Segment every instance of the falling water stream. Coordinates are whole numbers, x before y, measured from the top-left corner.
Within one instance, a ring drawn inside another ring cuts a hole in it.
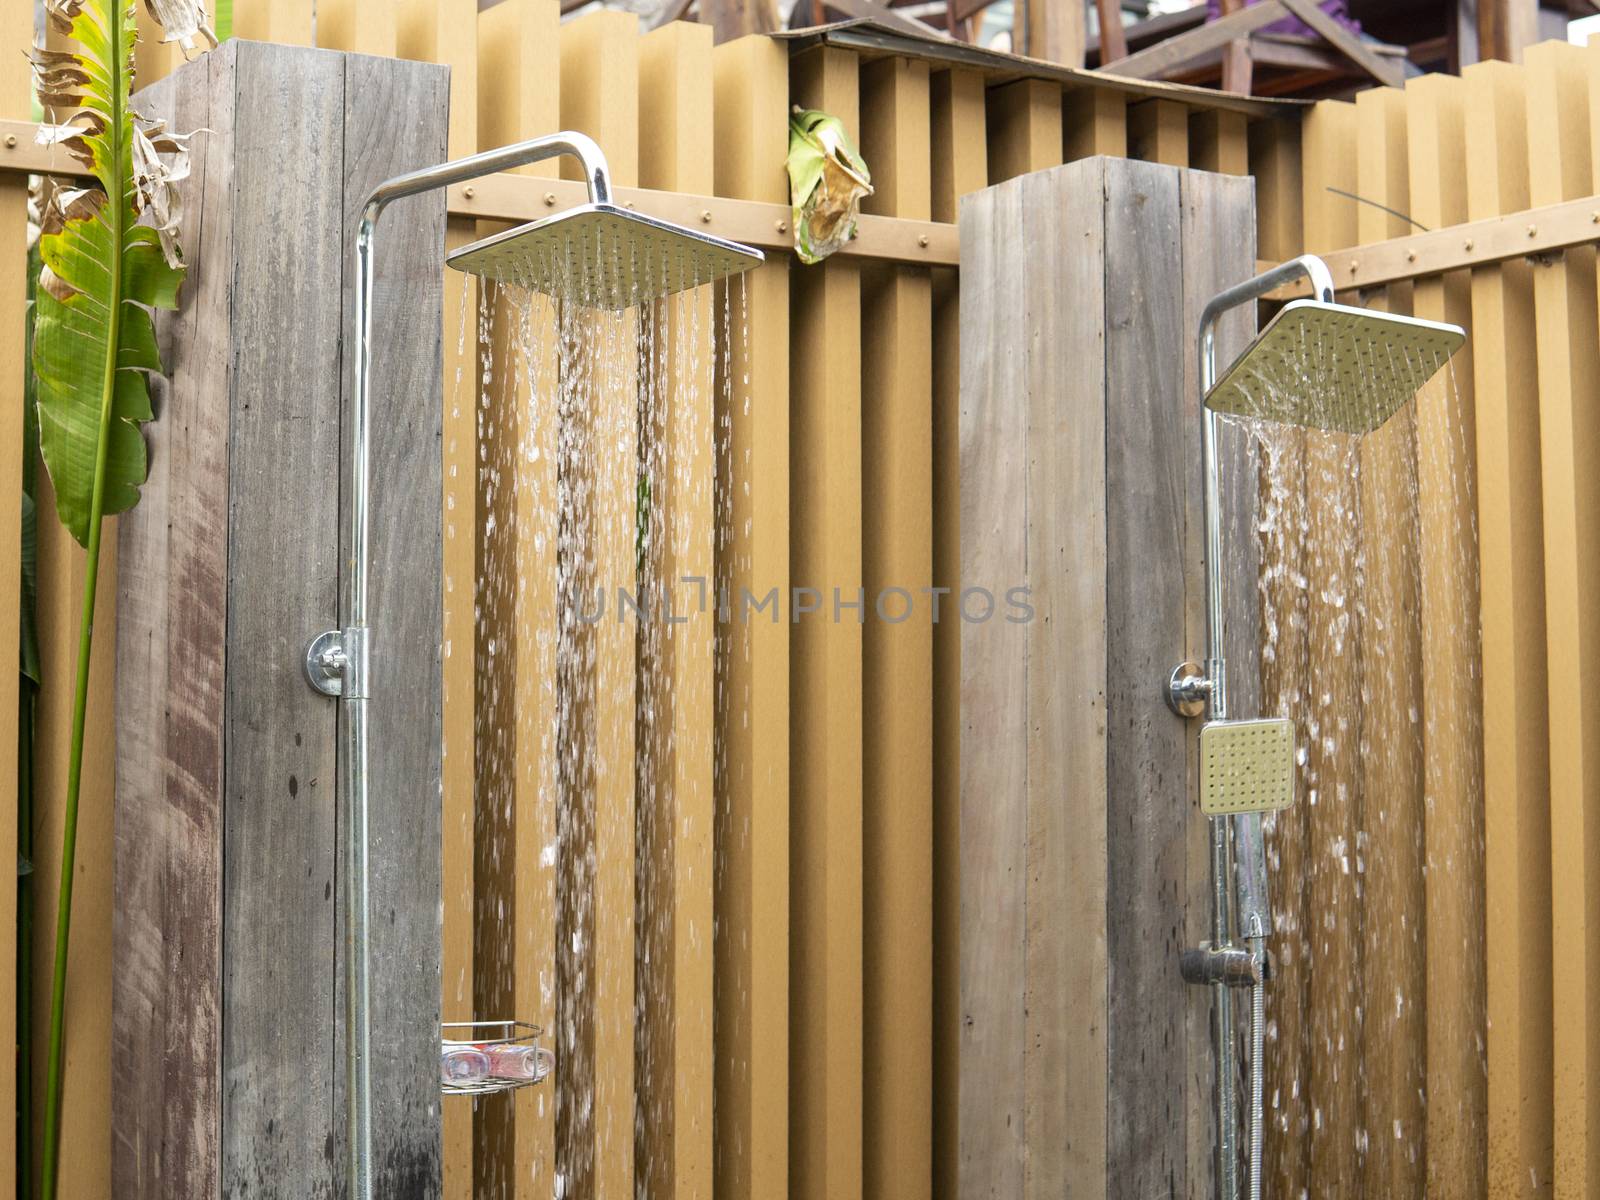
[[[1296,803],[1268,820],[1267,841],[1275,916],[1275,975],[1268,995],[1266,1194],[1282,1197],[1423,1196],[1428,1136],[1473,1129],[1472,1095],[1430,1086],[1430,1064],[1451,1057],[1452,1078],[1482,1085],[1485,1048],[1469,995],[1429,991],[1482,970],[1481,880],[1471,873],[1482,857],[1481,791],[1475,763],[1436,761],[1451,746],[1481,738],[1478,707],[1446,705],[1423,689],[1477,688],[1476,624],[1454,639],[1455,658],[1424,672],[1424,642],[1430,627],[1462,616],[1461,598],[1424,590],[1424,577],[1464,575],[1476,586],[1476,533],[1470,483],[1449,465],[1467,459],[1471,445],[1431,443],[1428,430],[1466,437],[1467,421],[1430,422],[1419,439],[1419,406],[1460,415],[1461,400],[1452,368],[1367,345],[1346,362],[1319,342],[1303,346],[1298,373],[1305,397],[1270,396],[1272,409],[1296,402],[1324,415],[1388,389],[1409,397],[1382,427],[1363,437],[1262,420],[1239,420],[1259,461],[1258,544],[1229,549],[1228,579],[1250,578],[1259,555],[1260,713],[1294,721],[1298,770]],[[1438,780],[1460,778],[1465,790],[1441,789]]]
[[[455,383],[454,414],[477,407],[476,522],[447,513],[448,536],[462,537],[476,524],[475,582],[446,579],[449,590],[474,587],[474,1013],[445,1011],[445,1020],[514,1018],[544,1025],[557,1058],[557,1081],[519,1093],[445,1102],[476,1105],[475,1194],[587,1197],[606,1189],[607,1160],[632,1158],[633,1146],[672,1120],[672,1030],[711,1029],[709,987],[702,1012],[672,1014],[673,963],[686,945],[708,965],[712,936],[712,778],[718,758],[712,713],[741,703],[721,694],[713,618],[719,561],[734,543],[726,519],[734,489],[750,485],[729,451],[733,405],[747,406],[741,352],[748,342],[744,277],[639,304],[616,281],[668,274],[673,262],[639,263],[637,247],[589,239],[566,258],[539,257],[515,280],[478,284],[475,314],[463,294],[457,359],[466,363]],[[635,1195],[650,1196],[656,1164],[639,1160]]]

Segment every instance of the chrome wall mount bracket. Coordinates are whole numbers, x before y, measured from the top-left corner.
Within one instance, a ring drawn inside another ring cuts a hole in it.
[[[347,660],[343,642],[343,630],[328,630],[315,636],[306,647],[304,666],[308,682],[313,689],[327,696],[338,697],[343,694],[344,671]]]
[[[1165,695],[1168,706],[1177,716],[1187,719],[1197,718],[1203,715],[1214,687],[1213,681],[1198,662],[1185,661],[1175,667],[1168,680]]]

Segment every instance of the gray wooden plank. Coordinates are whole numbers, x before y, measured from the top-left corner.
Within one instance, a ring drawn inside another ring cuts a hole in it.
[[[1027,749],[1020,712],[1027,688],[1027,635],[1023,626],[994,621],[961,624],[961,958],[960,1195],[971,1197],[1022,1197],[1024,1154],[1025,1003],[1020,984],[1025,975],[1026,913]],[[1029,244],[1015,235],[1025,218],[1021,185],[1004,185],[965,197],[962,204],[960,448],[961,578],[964,582],[1026,578],[1026,469],[1028,412],[1021,355],[1014,354],[1010,336],[1023,305],[1022,282]]]
[[[114,931],[113,1177],[118,1197],[215,1197],[220,1167],[219,1072],[221,1037],[221,798],[227,543],[219,527],[227,492],[227,419],[216,417],[215,399],[229,392],[227,304],[231,274],[231,217],[226,190],[231,171],[231,138],[196,139],[182,242],[190,269],[180,311],[158,314],[157,330],[170,380],[155,381],[156,421],[149,428],[151,474],[140,505],[119,521],[117,802]],[[213,90],[214,77],[231,77],[231,54],[187,67],[138,96],[141,112],[166,117],[174,129],[230,128],[231,92]]]
[[[370,605],[374,632],[373,699],[369,701],[371,749],[372,980],[375,1191],[386,1198],[423,1200],[439,1195],[441,1169],[438,1058],[440,979],[442,674],[440,657],[442,609],[441,459],[442,285],[445,197],[438,191],[398,202],[386,210],[378,236],[374,309]],[[396,174],[445,160],[449,71],[434,65],[355,55],[345,57],[344,247],[350,246],[370,188]],[[354,337],[346,329],[345,404],[349,402]],[[346,267],[346,314],[353,277]]]
[[[232,455],[227,516],[232,552],[229,588],[226,788],[223,1169],[224,1197],[334,1196],[344,1175],[329,1132],[343,1127],[334,1087],[343,1067],[335,1057],[335,705],[306,687],[300,657],[309,634],[337,624],[339,421],[337,391],[343,239],[344,71],[341,56],[329,52],[235,43],[234,205]]]
[[[1185,463],[1187,654],[1200,659],[1206,643],[1204,538],[1197,330],[1201,309],[1218,292],[1251,276],[1255,270],[1254,179],[1188,170],[1179,177],[1183,206],[1184,371],[1184,419],[1194,441]],[[1253,443],[1239,428],[1225,424],[1219,444],[1226,591],[1225,650],[1229,664],[1230,708],[1235,716],[1257,716],[1259,700],[1257,483]],[[1208,988],[1188,988],[1187,993],[1189,1103],[1190,1197],[1209,1197],[1214,1185],[1214,1052],[1210,1036],[1212,997]],[[1212,936],[1209,823],[1192,800],[1188,805],[1187,945],[1196,945]],[[1217,328],[1217,367],[1222,370],[1248,342],[1256,327],[1255,305],[1246,304],[1224,315]],[[1190,781],[1198,779],[1198,722],[1189,723]],[[1241,1017],[1248,1011],[1244,1005],[1235,1005]]]
[[[1133,1197],[1186,1193],[1187,997],[1174,972],[1185,939],[1187,774],[1186,729],[1164,706],[1159,686],[1184,651],[1184,463],[1195,441],[1183,418],[1182,291],[1173,281],[1173,265],[1181,263],[1178,172],[1155,164],[1113,160],[1106,164],[1107,677],[1108,767],[1109,1027],[1108,1194]]]
[[[1035,220],[1022,247],[1027,421],[1027,570],[1035,616],[1027,628],[1027,804],[1026,1121],[1029,1197],[1095,1195],[1105,1187],[1107,1139],[1107,607],[1106,224],[1106,159],[1094,158],[1020,179],[1026,214],[1050,214],[1049,222]]]

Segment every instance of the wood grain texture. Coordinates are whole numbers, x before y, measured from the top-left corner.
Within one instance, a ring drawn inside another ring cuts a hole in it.
[[[862,1192],[863,914],[862,610],[855,607],[862,595],[861,280],[857,264],[835,260],[791,274],[791,572],[795,595],[814,608],[791,624],[791,861],[790,1194],[793,1200],[860,1200]],[[848,51],[821,47],[790,61],[790,95],[795,103],[836,115],[859,146],[857,58]]]
[[[222,181],[231,210],[232,254],[216,261],[214,287],[231,293],[236,359],[230,403],[228,662],[256,664],[252,672],[232,671],[226,681],[223,892],[222,1195],[267,1194],[293,1178],[311,1195],[331,1195],[342,1172],[336,1050],[337,707],[307,688],[298,656],[308,635],[338,622],[340,431],[338,392],[344,238],[344,64],[337,55],[240,43],[229,47],[235,77],[217,81],[234,94],[233,176]],[[246,284],[274,274],[306,302],[287,312],[273,291]],[[327,387],[307,391],[304,379],[328,380]],[[289,186],[260,187],[269,178]]]
[[[1474,345],[1470,339],[1445,370],[1419,391],[1416,401],[1418,526],[1423,634],[1424,776],[1426,814],[1428,995],[1451,998],[1450,1004],[1431,1004],[1428,1019],[1428,1195],[1445,1197],[1482,1195],[1485,1189],[1487,1096],[1483,852],[1483,738],[1475,482]],[[1415,219],[1432,228],[1467,220],[1465,83],[1443,76],[1413,80],[1406,89],[1410,206]],[[1471,323],[1471,276],[1461,272],[1415,283],[1413,305],[1416,316],[1467,326]]]
[[[1546,917],[1550,904],[1550,824],[1543,540],[1538,422],[1537,333],[1534,321],[1533,267],[1510,261],[1472,272],[1472,311],[1480,588],[1484,694],[1505,697],[1509,719],[1484,721],[1485,881],[1486,885],[1488,1110],[1487,1179],[1490,1195],[1549,1195],[1552,1181],[1553,1057],[1550,1023],[1553,966]],[[1469,220],[1519,211],[1530,204],[1526,73],[1507,64],[1485,63],[1467,68],[1466,123],[1482,140],[1466,164]]]
[[[1026,738],[1018,735],[1017,704],[1027,693],[1028,632],[1020,626],[1001,622],[961,623],[960,995],[961,1033],[958,1196],[1024,1196],[1026,1004],[1018,982],[1026,977],[1028,747]],[[1021,244],[1012,232],[1023,219],[1024,183],[1018,182],[969,195],[962,205],[960,448],[961,581],[1027,578],[1027,513],[1028,413],[1024,405],[1026,356],[1011,352],[1006,340],[1024,303]]]
[[[1209,929],[1204,823],[1187,803],[1192,737],[1145,681],[1160,677],[1204,631],[1199,546],[1198,406],[1182,355],[1150,356],[1149,345],[1185,346],[1204,299],[1254,270],[1252,186],[1246,181],[1100,157],[1014,180],[968,198],[963,210],[962,581],[967,589],[1019,577],[1031,588],[1032,620],[1019,630],[984,622],[963,624],[961,1181],[963,1194],[1040,1197],[1068,1194],[1204,1194],[1210,1174],[1209,996],[1176,980],[1175,954]],[[1255,468],[1242,438],[1227,443],[1228,474],[1248,484],[1232,496],[1226,528],[1243,576],[1254,573]],[[1240,703],[1254,705],[1256,619],[1253,588],[1244,588],[1230,609],[1231,642],[1245,680]],[[1128,283],[1180,262],[1184,285],[1158,296]],[[1222,330],[1223,352],[1249,335],[1249,312],[1237,313]],[[1022,244],[1013,234],[1025,218],[1039,237]],[[1025,313],[1026,339],[1005,336]],[[1059,252],[1040,253],[1038,238],[1059,240]]]
[[[151,474],[140,505],[119,522],[119,658],[114,955],[113,1170],[119,1196],[197,1198],[217,1195],[221,1170],[219,1100],[222,1023],[222,801],[228,542],[217,530],[228,503],[228,423],[207,414],[216,397],[231,394],[228,306],[232,288],[232,138],[224,135],[195,150],[183,245],[190,270],[181,311],[159,315],[157,330],[170,380],[158,390],[160,419],[149,428]],[[140,94],[145,113],[178,128],[233,129],[232,63],[219,55]]]
[[[1024,405],[1027,423],[1025,511],[1008,519],[1024,521],[1032,620],[1026,624],[1026,721],[1006,736],[1026,739],[1026,883],[1024,991],[1026,1197],[1103,1193],[1117,1153],[1110,1091],[1116,1086],[1110,1039],[1118,1004],[1113,1001],[1110,955],[1113,932],[1107,921],[1112,813],[1106,801],[1110,764],[1108,566],[1111,419],[1107,404],[1113,369],[1106,326],[1111,300],[1109,196],[1111,163],[1098,159],[1024,179],[1020,211],[1061,213],[1053,232],[1072,270],[1044,269],[1050,258],[1025,241],[1014,249],[1032,326],[1023,356],[1025,393],[1002,402]],[[1010,589],[1013,579],[975,574],[963,585]],[[1086,319],[1062,320],[1081,303]],[[1008,593],[1004,621],[1016,620]],[[997,977],[990,986],[1016,988]]]
[[[1202,170],[1179,173],[1183,288],[1181,429],[1189,439],[1180,453],[1184,478],[1185,652],[1198,657],[1206,643],[1203,478],[1196,446],[1201,426],[1198,369],[1198,324],[1204,305],[1221,290],[1250,277],[1255,271],[1254,183]],[[1241,717],[1260,715],[1260,609],[1258,589],[1250,583],[1259,577],[1258,463],[1253,438],[1226,421],[1218,433],[1218,461],[1221,484],[1224,592],[1224,653],[1228,666],[1230,715]],[[1190,1196],[1207,1195],[1214,1185],[1214,1058],[1210,990],[1185,988],[1186,1088],[1184,1098]],[[1184,907],[1187,946],[1211,938],[1210,825],[1193,803],[1185,804],[1187,871]],[[1218,360],[1226,363],[1245,347],[1254,331],[1254,308],[1245,304],[1222,316],[1215,331]],[[1198,779],[1198,730],[1189,722],[1185,748],[1189,787]]]
[[[1130,163],[1108,164],[1106,249],[1107,657],[1106,677],[1107,779],[1107,894],[1119,911],[1107,928],[1108,1020],[1108,1170],[1126,1180],[1130,1195],[1147,1194],[1160,1180],[1175,1179],[1177,1192],[1187,1191],[1188,1160],[1181,1114],[1188,1084],[1185,1058],[1188,994],[1173,978],[1173,958],[1184,946],[1188,870],[1187,804],[1157,802],[1186,779],[1187,728],[1172,718],[1152,681],[1171,671],[1185,627],[1185,462],[1193,445],[1192,425],[1172,417],[1183,410],[1183,365],[1176,355],[1151,355],[1149,346],[1182,346],[1182,291],[1165,288],[1157,295],[1121,282],[1148,278],[1181,258],[1181,216],[1176,172]],[[1140,1053],[1155,1044],[1168,1049],[1160,1054]],[[1109,215],[1138,212],[1137,222]]]
[[[374,625],[371,794],[385,799],[372,812],[373,1023],[386,1051],[374,1061],[374,1186],[388,1196],[432,1198],[440,1188],[440,1132],[437,1081],[440,970],[441,604],[441,274],[445,197],[432,193],[398,202],[387,211],[376,262],[373,359],[372,513],[370,608]],[[345,59],[344,241],[351,246],[366,194],[387,177],[442,161],[447,157],[448,71],[438,66],[358,56]]]
[[[1580,683],[1596,652],[1591,619],[1596,574],[1593,477],[1580,465],[1594,451],[1593,382],[1600,374],[1596,342],[1595,250],[1576,248],[1534,267],[1538,367],[1547,670],[1551,852],[1551,910],[1554,1085],[1554,1195],[1581,1196],[1600,1185],[1600,1090],[1591,1086],[1600,1064],[1600,827],[1595,817],[1600,789],[1600,762],[1595,752],[1600,711]],[[1594,192],[1590,102],[1596,89],[1588,76],[1586,51],[1556,43],[1527,49],[1530,202],[1539,205]]]
[[[933,696],[933,524],[931,280],[926,268],[888,267],[864,274],[861,341],[879,347],[862,362],[862,459],[872,466],[863,479],[863,581],[872,609],[867,613],[863,647],[864,1065],[864,1192],[875,1197],[927,1200],[932,1187],[934,854],[933,849],[933,705],[904,703],[909,696]],[[892,58],[866,65],[861,72],[862,154],[873,167],[876,191],[863,207],[887,215],[929,220],[931,207],[928,64]]]
[[[934,757],[932,802],[933,806],[933,1195],[940,1200],[957,1200],[960,1177],[961,917],[961,671],[962,622],[945,616],[934,628],[932,680]],[[932,368],[933,584],[948,596],[959,595],[962,566],[960,410],[960,285],[956,271],[938,270],[932,280],[933,358]],[[976,73],[954,70],[935,74],[930,81],[931,123],[931,210],[939,220],[957,220],[962,198],[985,187],[988,181],[984,83]]]
[[[790,631],[780,619],[743,613],[719,616],[717,735],[715,1014],[714,1193],[739,1200],[785,1194],[789,1176],[790,882]],[[718,592],[742,606],[744,597],[790,597],[790,265],[787,255],[777,255],[723,291],[742,328],[718,372],[717,416],[721,445],[718,464]],[[770,166],[786,154],[790,71],[786,49],[765,37],[746,37],[715,47],[712,65],[716,136],[714,163],[716,192],[745,199],[786,201],[787,180]]]

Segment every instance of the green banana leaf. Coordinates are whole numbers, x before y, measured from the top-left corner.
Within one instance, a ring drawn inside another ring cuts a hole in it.
[[[31,56],[38,97],[57,123],[41,126],[39,141],[61,147],[88,167],[98,188],[47,188],[39,210],[41,268],[36,282],[32,349],[39,451],[54,486],[58,517],[87,552],[76,666],[71,739],[64,804],[40,1164],[39,1200],[57,1200],[67,975],[77,828],[103,516],[132,508],[148,470],[140,424],[152,418],[148,373],[161,369],[150,308],[175,308],[184,273],[175,240],[181,207],[174,184],[187,173],[184,140],[135,115],[130,102],[136,34],[133,0],[45,0],[46,19],[79,44],[76,52],[36,47]],[[191,46],[196,18],[194,0],[146,0],[170,38]]]
[[[790,118],[790,138],[786,166],[790,181],[796,253],[805,264],[816,264],[855,238],[860,201],[873,193],[868,167],[851,143],[841,121],[819,110],[797,110]]]
[[[171,142],[159,128],[140,129],[128,103],[135,29],[129,0],[51,0],[51,19],[65,21],[85,53],[35,52],[40,94],[53,109],[77,108],[73,119],[49,135],[90,168],[101,190],[57,194],[39,246],[44,266],[38,289],[34,346],[40,450],[55,489],[58,516],[79,543],[88,546],[92,524],[102,515],[124,512],[134,505],[147,472],[146,449],[137,425],[152,418],[147,374],[161,369],[149,307],[175,308],[184,271],[164,253],[162,232],[136,223],[153,194],[134,170],[141,137],[152,152]]]

